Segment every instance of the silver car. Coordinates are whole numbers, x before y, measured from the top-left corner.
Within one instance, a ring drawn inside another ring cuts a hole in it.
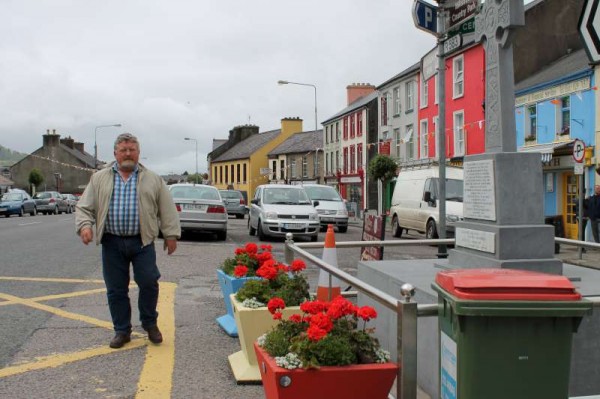
[[[227,215],[235,215],[237,219],[243,219],[247,212],[246,203],[243,195],[241,191],[235,190],[219,190],[220,193],[226,207]]]
[[[251,202],[248,225],[250,235],[258,234],[259,239],[264,240],[269,236],[278,237],[285,237],[286,233],[290,232],[297,236],[309,237],[313,241],[317,241],[319,230],[319,220],[317,212],[314,206],[318,206],[318,202],[312,203],[302,186],[270,184],[257,187],[254,197]]]
[[[313,201],[318,201],[319,205],[315,207],[319,216],[321,231],[325,231],[328,225],[331,224],[335,226],[340,233],[345,233],[348,228],[348,213],[345,203],[336,189],[330,186],[315,184],[304,184],[303,186],[309,197]]]
[[[168,187],[176,205],[179,216],[182,231],[190,231],[211,232],[216,233],[218,240],[225,240],[227,236],[227,220],[228,216],[222,199],[217,189],[211,186],[199,184],[195,185],[191,184],[175,184]]]
[[[35,194],[33,198],[35,202],[38,213],[49,214],[70,213],[70,208],[67,202],[59,192],[55,191],[47,191],[41,192]]]

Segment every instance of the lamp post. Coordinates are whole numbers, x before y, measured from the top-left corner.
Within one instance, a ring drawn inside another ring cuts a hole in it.
[[[97,142],[97,131],[99,128],[112,127],[119,127],[123,126],[119,123],[120,124],[100,125],[95,127],[94,138],[94,169],[97,169],[98,165],[98,161]]]
[[[195,179],[195,183],[198,184],[198,143],[197,139],[193,138],[190,138],[186,137],[185,140],[188,141],[194,141],[195,143],[196,164]]]
[[[318,125],[317,118],[317,89],[315,85],[306,83],[292,82],[291,81],[279,80],[278,83],[280,85],[285,85],[289,84],[305,86],[309,86],[313,88],[314,90],[314,97],[315,111],[314,109],[315,115],[315,131],[317,131],[317,123]]]

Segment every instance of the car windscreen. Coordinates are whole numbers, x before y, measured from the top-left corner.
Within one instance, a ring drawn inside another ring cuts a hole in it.
[[[263,195],[263,200],[265,204],[299,205],[307,205],[311,203],[306,193],[303,189],[295,188],[265,188]]]
[[[330,187],[323,187],[305,186],[304,188],[308,195],[312,201],[330,201],[343,202],[338,192],[334,188]]]
[[[446,201],[452,201],[463,202],[463,180],[453,179],[446,179]],[[439,181],[436,177],[436,183]],[[438,190],[439,192],[439,185]]]
[[[233,199],[239,199],[243,198],[242,194],[238,191],[234,191],[224,190],[220,192],[222,198]]]
[[[43,193],[38,193],[34,195],[34,198],[37,199],[45,199],[50,198],[52,197],[51,193],[47,192],[41,192]]]
[[[179,199],[202,200],[220,200],[219,194],[217,190],[211,187],[189,186],[191,187],[173,187],[170,191],[173,198]]]
[[[6,193],[8,194],[4,194],[1,199],[3,201],[21,201],[22,199],[22,194],[14,193]]]

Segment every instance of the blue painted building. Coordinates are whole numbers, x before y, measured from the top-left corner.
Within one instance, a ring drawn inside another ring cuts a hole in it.
[[[583,176],[585,196],[592,195],[595,177],[594,167],[591,162],[595,143],[595,113],[596,91],[594,71],[584,50],[579,50],[568,54],[529,77],[516,84],[516,115],[517,147],[519,152],[539,152],[543,168],[544,211],[546,216],[561,215],[565,230],[565,237],[577,239],[577,229],[576,206],[581,188],[581,180]],[[585,142],[586,150],[582,175],[578,175],[573,155],[573,143],[576,138]]]

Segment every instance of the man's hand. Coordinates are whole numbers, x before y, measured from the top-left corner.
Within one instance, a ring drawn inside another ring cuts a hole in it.
[[[83,244],[88,245],[93,239],[93,232],[91,228],[90,227],[86,227],[81,229],[79,234]]]
[[[173,254],[176,250],[177,246],[177,240],[175,239],[165,239],[164,242],[164,249],[167,250],[168,255],[169,255]]]

